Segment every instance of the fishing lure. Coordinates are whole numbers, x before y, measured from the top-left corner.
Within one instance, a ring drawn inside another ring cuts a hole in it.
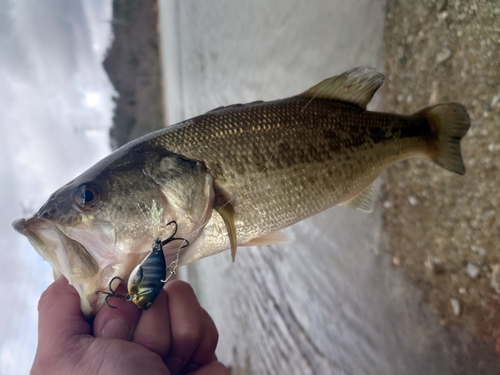
[[[114,297],[127,301],[131,301],[141,309],[146,310],[152,305],[167,280],[167,270],[165,258],[163,250],[163,246],[175,240],[181,240],[185,242],[181,249],[186,247],[190,244],[185,238],[174,238],[177,231],[177,223],[171,220],[167,225],[175,225],[174,233],[168,239],[164,240],[157,238],[152,245],[151,251],[143,261],[134,268],[129,277],[127,285],[128,293],[125,295],[118,294],[112,287],[112,283],[117,279],[123,282],[125,281],[118,276],[113,277],[108,284],[109,292],[101,291],[96,291],[96,294],[107,294],[105,301],[110,308],[117,308],[109,303],[109,298]]]

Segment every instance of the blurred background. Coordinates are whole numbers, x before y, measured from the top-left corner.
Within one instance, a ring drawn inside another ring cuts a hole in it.
[[[217,356],[237,374],[497,374],[500,367],[495,346],[500,327],[500,220],[498,216],[500,173],[500,6],[499,2],[448,0],[401,1],[393,0],[312,1],[262,0],[239,2],[207,0],[82,1],[47,0],[43,2],[0,0],[0,130],[4,145],[1,150],[1,263],[7,270],[1,273],[0,374],[28,374],[36,347],[37,301],[52,279],[52,269],[10,225],[13,220],[36,212],[51,193],[114,149],[143,134],[224,105],[282,98],[300,93],[324,79],[359,65],[374,66],[387,77],[368,109],[410,114],[438,102],[460,102],[467,107],[473,126],[462,143],[467,175],[457,177],[424,161],[400,162],[379,179],[377,205],[371,214],[336,207],[286,229],[293,239],[292,244],[240,249],[233,265],[227,252],[181,267],[179,276],[193,285],[202,304],[214,319],[221,335]]]

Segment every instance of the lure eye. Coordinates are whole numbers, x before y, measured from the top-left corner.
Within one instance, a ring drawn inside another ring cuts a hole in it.
[[[75,195],[75,201],[78,206],[84,210],[88,210],[92,208],[99,202],[101,194],[99,187],[93,184],[84,184],[77,188]]]

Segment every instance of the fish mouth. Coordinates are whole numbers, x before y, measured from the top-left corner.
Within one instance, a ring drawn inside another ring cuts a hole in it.
[[[41,218],[36,214],[27,219],[22,218],[14,221],[12,225],[16,231],[26,236],[31,244],[40,255],[51,264],[56,278],[63,274],[67,279],[77,290],[81,296],[85,295],[87,296],[93,293],[96,287],[95,282],[99,273],[99,266],[95,259],[81,243],[70,238],[54,223],[48,219]],[[85,301],[82,297],[82,310],[88,310],[92,301]]]
[[[70,238],[55,224],[49,220],[34,216],[28,219],[22,219],[16,220],[13,224],[14,229],[28,238],[31,243],[40,254],[50,262],[56,272],[56,276],[61,273],[65,275],[71,283],[77,283],[84,282],[98,273],[99,267],[97,263],[93,257],[81,243]],[[67,268],[72,271],[70,275],[63,271]]]
[[[38,253],[47,261],[52,265],[54,272],[54,277],[56,278],[62,275],[58,253],[62,252],[58,250],[64,242],[59,239],[58,232],[54,224],[47,220],[38,218],[36,214],[30,218],[26,219],[22,218],[15,221],[12,224],[15,230],[27,237],[29,241]],[[66,252],[65,248],[63,252]]]

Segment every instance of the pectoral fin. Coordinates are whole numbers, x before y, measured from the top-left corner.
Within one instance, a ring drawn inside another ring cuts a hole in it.
[[[233,206],[228,202],[221,205],[216,204],[214,207],[218,212],[221,216],[224,222],[227,229],[230,242],[231,250],[231,254],[233,263],[235,260],[237,248],[237,240],[236,229],[234,221],[234,216],[235,214]]]

